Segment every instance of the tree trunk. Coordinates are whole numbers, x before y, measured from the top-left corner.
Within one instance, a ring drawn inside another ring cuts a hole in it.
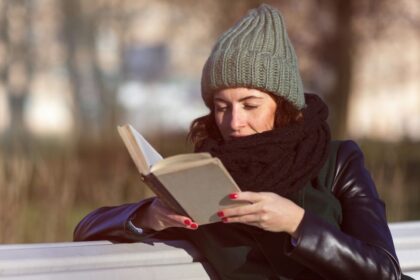
[[[331,92],[327,96],[327,101],[330,106],[330,124],[333,137],[341,139],[347,137],[347,127],[348,109],[351,91],[352,73],[352,69],[353,65],[351,56],[354,46],[353,36],[351,28],[352,8],[351,1],[333,1],[336,17],[336,31],[332,40],[327,48],[329,55],[324,56],[330,58],[330,63],[336,76],[336,80]]]
[[[4,1],[0,18],[0,39],[4,45],[6,54],[3,65],[1,65],[1,79],[7,99],[10,113],[10,123],[6,134],[13,149],[24,149],[30,141],[30,135],[25,124],[24,115],[25,104],[30,90],[33,68],[33,61],[30,48],[31,44],[30,39],[31,15],[32,13],[31,6],[31,2],[20,0],[14,1]],[[12,21],[21,21],[20,24],[13,24],[15,27],[12,40],[11,33],[11,29]],[[26,29],[24,30],[16,30],[16,26]]]
[[[71,88],[73,93],[75,130],[76,141],[88,140],[99,141],[105,141],[111,138],[115,133],[115,129],[117,120],[116,87],[112,88],[105,83],[104,74],[100,66],[96,46],[97,26],[100,26],[101,22],[102,11],[95,6],[94,12],[88,13],[84,11],[80,0],[73,0],[71,1],[61,0],[61,6],[64,16],[63,23],[67,53],[67,68],[69,72],[69,79]],[[88,5],[96,5],[94,1]]]

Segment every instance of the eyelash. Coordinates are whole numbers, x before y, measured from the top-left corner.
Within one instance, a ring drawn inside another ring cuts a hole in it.
[[[256,105],[244,105],[244,108],[247,110],[252,110],[258,108],[258,106]]]
[[[258,106],[256,105],[248,105],[244,104],[243,107],[246,110],[252,110],[258,108]],[[218,112],[225,112],[228,108],[228,106],[222,107],[217,107],[217,105],[215,111]]]

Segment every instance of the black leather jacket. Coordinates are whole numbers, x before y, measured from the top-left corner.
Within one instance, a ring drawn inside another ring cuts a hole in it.
[[[325,279],[401,279],[401,272],[390,232],[387,224],[384,204],[380,199],[369,173],[364,166],[363,154],[354,142],[346,141],[341,144],[337,154],[332,191],[335,196],[341,202],[343,216],[341,229],[337,229],[316,216],[306,211],[300,227],[300,234],[296,246],[291,248],[287,253],[289,257],[300,263]],[[105,207],[95,210],[84,218],[75,229],[74,236],[74,241],[91,240],[108,240],[120,242],[141,241],[143,238],[128,228],[128,220],[138,211],[149,204],[153,198],[136,203],[123,205],[115,207]],[[176,236],[168,234],[169,238],[177,238]]]

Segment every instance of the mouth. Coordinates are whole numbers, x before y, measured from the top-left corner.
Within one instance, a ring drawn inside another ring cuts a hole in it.
[[[244,133],[242,133],[238,131],[233,131],[229,133],[228,136],[231,137],[240,137],[244,136]]]

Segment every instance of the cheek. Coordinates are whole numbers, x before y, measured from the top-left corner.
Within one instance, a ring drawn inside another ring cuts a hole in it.
[[[219,129],[220,131],[223,128],[224,124],[224,115],[220,113],[215,113],[214,117],[216,125]]]
[[[273,129],[274,125],[275,115],[273,112],[267,112],[264,114],[259,114],[259,115],[252,118],[255,122],[255,125],[258,125],[260,129],[269,130],[269,129]]]
[[[276,104],[273,104],[273,106],[270,106],[270,108],[266,117],[266,121],[267,123],[270,127],[270,129],[273,129],[274,127],[275,120],[276,116],[277,106]]]
[[[267,121],[271,127],[270,126],[271,130],[274,126],[275,120],[275,112],[273,112],[268,116],[267,117]]]

